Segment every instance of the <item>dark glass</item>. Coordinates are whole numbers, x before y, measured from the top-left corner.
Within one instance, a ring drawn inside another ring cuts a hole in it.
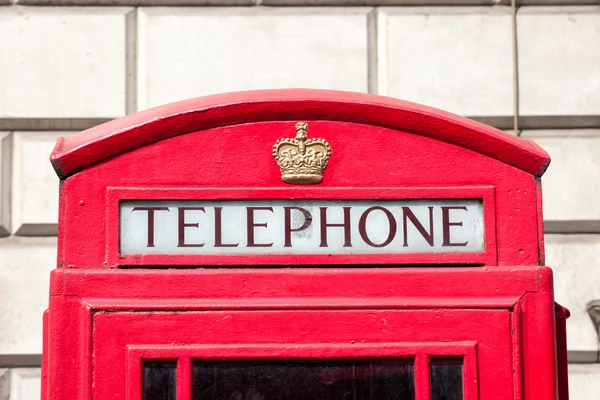
[[[415,400],[414,369],[413,360],[366,360],[364,361],[333,361],[329,362],[267,361],[260,362],[248,361],[215,362],[207,361],[195,361],[193,371],[193,400],[411,400]]]
[[[432,358],[430,361],[431,385],[432,391],[431,400],[463,400],[463,358]]]
[[[143,369],[143,400],[176,400],[176,362],[145,362]]]

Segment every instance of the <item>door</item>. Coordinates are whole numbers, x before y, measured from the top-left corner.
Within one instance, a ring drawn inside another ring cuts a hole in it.
[[[420,310],[262,310],[233,311],[137,312],[95,313],[94,318],[93,362],[93,400],[125,399],[132,400],[394,400],[438,400],[513,399],[513,371],[511,355],[510,314],[508,310],[452,310],[442,309]]]

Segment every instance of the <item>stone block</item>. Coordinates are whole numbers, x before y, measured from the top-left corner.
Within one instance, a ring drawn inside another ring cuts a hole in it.
[[[520,6],[533,5],[538,5],[536,6],[545,5],[560,5],[564,6],[585,5],[598,5],[598,0],[516,0],[516,4]]]
[[[600,259],[600,235],[545,235],[546,251],[546,265],[550,266],[554,271],[555,295],[556,301],[570,310],[571,316],[567,321],[567,336],[569,355],[571,360],[588,362],[597,360],[598,344],[598,335],[594,325],[587,311],[587,304],[593,300],[600,299],[600,269],[597,264]],[[573,397],[577,398],[591,398],[589,397]]]
[[[10,369],[5,368],[1,368],[3,369],[0,369],[0,400],[10,400]]]
[[[519,107],[521,116],[550,116],[554,115],[571,116],[600,115],[600,109],[600,17],[600,7],[523,7],[519,9],[517,19],[519,65]]]
[[[532,139],[538,143],[551,157],[551,163],[547,171],[542,178],[544,213],[544,220],[549,221],[565,222],[566,227],[562,229],[574,229],[568,227],[570,221],[600,221],[600,202],[597,197],[600,192],[600,130],[540,130],[538,131],[524,131],[521,136]],[[598,58],[600,64],[600,52]]]
[[[125,6],[249,6],[254,5],[256,0],[18,0],[21,5],[31,5],[74,6]]]
[[[511,5],[511,0],[0,0],[0,5],[9,4],[13,1],[22,5],[33,5],[38,6],[42,5],[63,6],[99,5],[104,6],[249,6],[253,5],[272,6],[427,6],[463,6],[482,5],[486,6]],[[526,5],[596,5],[598,0],[516,0],[516,4],[521,6]]]
[[[48,303],[49,279],[50,271],[56,267],[56,238],[33,238],[12,237],[0,239],[0,288],[0,324],[2,331],[0,338],[0,355],[23,355],[42,354],[42,317]]]
[[[28,5],[54,5],[67,6],[78,5],[118,6],[239,6],[243,5],[247,6],[256,4],[257,0],[18,0],[19,4]]]
[[[360,6],[364,5],[373,6],[405,6],[446,5],[464,6],[469,5],[487,5],[489,6],[501,4],[510,4],[510,0],[254,0],[262,5],[277,6],[311,6],[320,5],[343,6]]]
[[[10,223],[10,195],[12,151],[12,135],[8,132],[0,132],[0,237],[8,236],[11,230]]]
[[[116,117],[124,115],[126,110],[125,82],[126,72],[126,15],[129,9],[124,8],[28,7],[15,6],[0,8],[0,37],[8,39],[0,41],[0,53],[2,57],[0,68],[0,118],[73,118]]]
[[[597,399],[600,392],[600,364],[595,363],[591,364],[569,364],[569,398],[574,400],[583,399]]]
[[[367,36],[368,8],[141,8],[138,17],[139,28],[138,37],[138,110],[179,100],[228,91],[297,87],[346,90],[364,92],[368,91],[368,40]]]
[[[13,368],[11,371],[11,381],[10,400],[39,400],[41,397],[41,377],[39,368]]]
[[[11,196],[12,200],[12,230],[16,235],[31,236],[37,236],[56,235],[58,218],[58,190],[59,180],[50,164],[49,157],[58,137],[70,134],[70,132],[14,132],[13,137],[13,148],[12,157],[13,175]]]
[[[378,47],[376,86],[378,93],[436,107],[455,113],[468,116],[502,116],[511,117],[514,113],[514,93],[511,15],[510,7],[455,7],[379,8],[377,25]]]

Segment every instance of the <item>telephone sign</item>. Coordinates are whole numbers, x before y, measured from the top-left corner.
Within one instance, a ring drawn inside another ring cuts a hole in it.
[[[482,200],[466,199],[462,200],[400,200],[382,201],[352,200],[334,201],[318,200],[296,201],[269,201],[265,200],[204,202],[200,201],[130,201],[120,203],[120,241],[122,254],[258,254],[289,253],[296,254],[365,253],[412,253],[479,252],[485,250]]]

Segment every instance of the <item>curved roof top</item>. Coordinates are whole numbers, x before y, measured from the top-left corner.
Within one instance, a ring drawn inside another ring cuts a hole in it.
[[[483,124],[446,112],[425,106],[382,96],[338,91],[299,89],[285,89],[228,93],[187,100],[154,108],[111,121],[66,138],[59,138],[51,156],[51,161],[59,177],[64,178],[90,167],[139,148],[176,136],[222,126],[268,121],[327,120],[359,123],[384,127],[429,137],[466,148],[496,159],[534,175],[542,175],[550,162],[549,155],[532,141],[519,138]]]

